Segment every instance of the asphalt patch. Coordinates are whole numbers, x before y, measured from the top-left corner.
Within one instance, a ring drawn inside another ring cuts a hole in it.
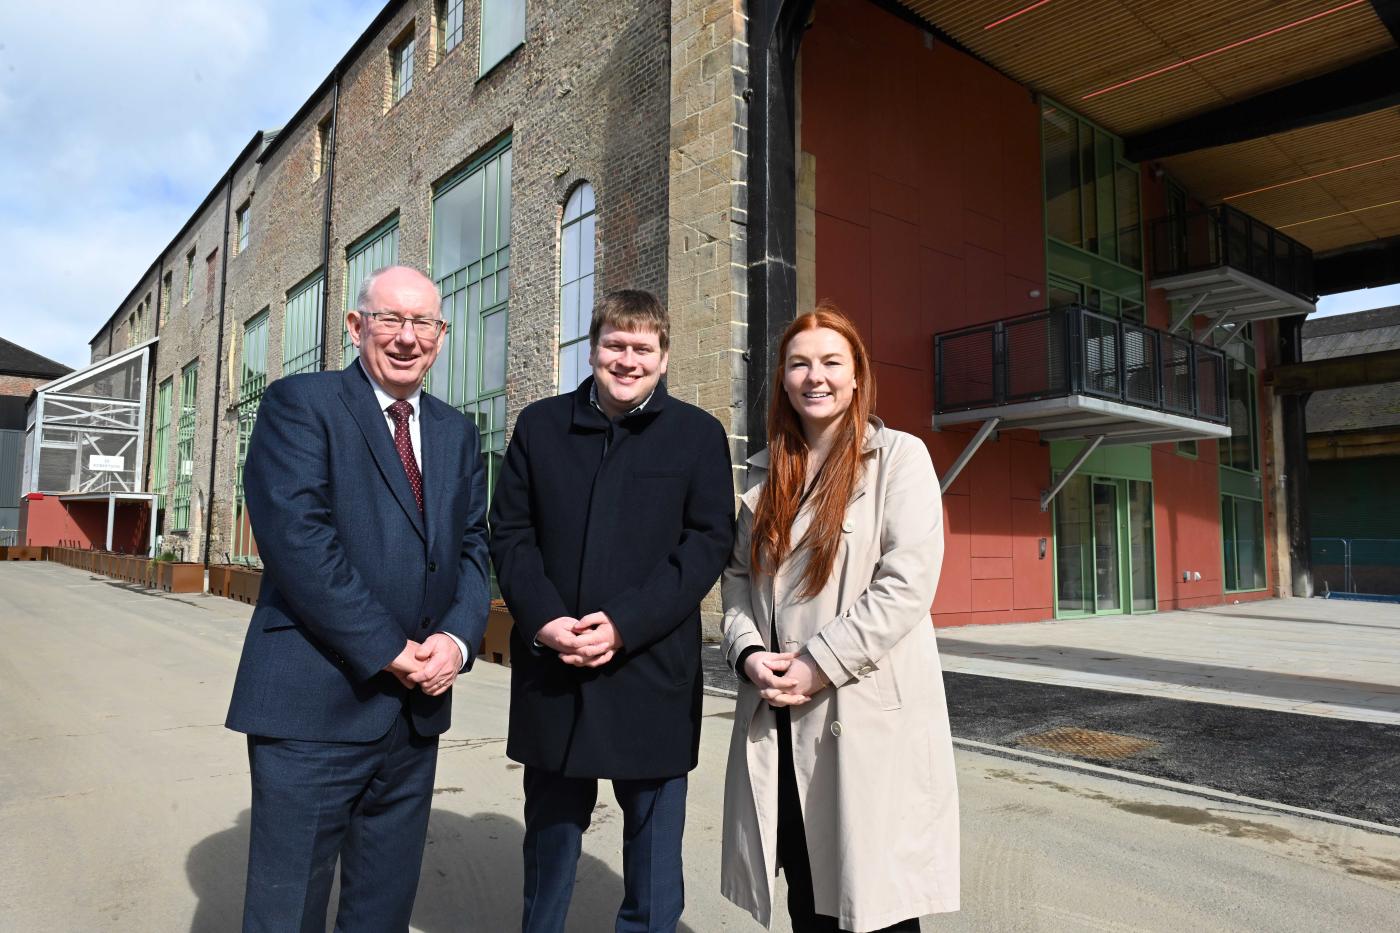
[[[1036,752],[1279,803],[1400,827],[1400,726],[944,672],[952,735],[1009,748],[1033,748]],[[1141,740],[1141,750],[1124,757],[1107,758],[1049,750],[1035,738],[1056,730],[1089,730]],[[738,683],[716,647],[707,645],[702,653],[706,687],[717,692],[735,692]]]

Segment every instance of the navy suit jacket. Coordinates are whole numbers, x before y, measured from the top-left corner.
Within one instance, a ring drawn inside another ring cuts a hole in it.
[[[487,491],[478,430],[464,415],[427,393],[421,394],[420,417],[424,511],[421,515],[369,378],[357,362],[340,372],[296,375],[272,382],[262,400],[244,467],[245,499],[264,568],[259,598],[247,633],[226,724],[231,730],[268,737],[339,742],[373,741],[386,733],[408,697],[415,731],[426,736],[441,734],[450,726],[451,691],[437,697],[406,689],[384,669],[411,639],[420,642],[437,631],[458,636],[474,658],[485,628],[489,602],[485,512]]]

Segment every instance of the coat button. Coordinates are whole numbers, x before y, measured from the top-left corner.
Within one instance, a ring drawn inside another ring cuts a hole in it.
[[[420,627],[421,630],[426,630],[430,627],[431,621],[429,618],[426,617],[422,619]]]
[[[432,573],[436,572],[438,567],[437,563],[434,561],[428,563],[427,568],[428,572]]]
[[[845,533],[852,533],[855,529],[855,524],[853,520],[848,518],[842,523],[842,531]]]
[[[863,677],[873,673],[874,669],[873,665],[867,664],[858,669],[858,675]]]
[[[842,733],[842,727],[840,721],[834,721],[830,727],[830,731],[833,736],[839,738]]]

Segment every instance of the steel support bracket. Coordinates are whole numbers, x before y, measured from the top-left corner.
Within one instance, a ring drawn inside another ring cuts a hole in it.
[[[1202,303],[1208,298],[1211,292],[1208,290],[1201,293],[1196,299],[1186,313],[1171,326],[1168,332],[1173,334],[1184,325],[1188,325],[1188,333],[1189,331],[1189,323]]]
[[[1094,452],[1105,440],[1106,435],[1097,435],[1089,443],[1075,458],[1050,489],[1043,492],[1040,498],[1040,508],[1042,512],[1048,511],[1051,502]]]
[[[940,492],[946,492],[983,443],[990,437],[1001,421],[1001,417],[994,417],[983,423],[967,446],[958,457],[948,472],[940,478]]]

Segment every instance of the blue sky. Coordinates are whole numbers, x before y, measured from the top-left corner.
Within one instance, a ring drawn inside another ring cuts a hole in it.
[[[0,279],[6,286],[0,302],[0,335],[68,365],[81,366],[89,360],[87,344],[257,130],[279,127],[306,99],[382,7],[380,0],[80,0],[73,15],[59,17],[44,3],[0,2]],[[1339,313],[1400,303],[1400,285],[1325,299],[1319,313]]]
[[[45,3],[0,2],[0,281],[7,283],[0,301],[0,335],[70,366],[88,361],[88,343],[257,130],[278,127],[297,110],[383,6],[383,0],[80,0],[61,18]]]

